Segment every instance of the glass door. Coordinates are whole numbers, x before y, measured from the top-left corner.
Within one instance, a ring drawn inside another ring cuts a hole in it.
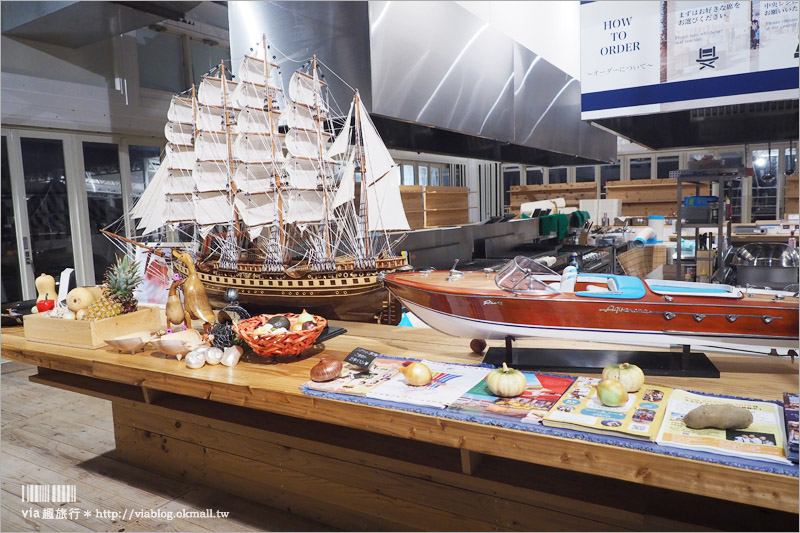
[[[0,185],[0,219],[2,223],[2,229],[0,234],[2,238],[2,259],[0,263],[0,273],[2,280],[2,295],[0,299],[3,303],[20,301],[24,299],[17,234],[17,226],[14,208],[14,198],[12,193],[8,143],[7,136],[2,136],[2,157],[0,161],[2,168],[2,181]]]
[[[67,191],[66,168],[64,154],[64,140],[55,138],[20,137],[20,142],[25,194],[27,201],[27,207],[32,264],[35,275],[46,273],[58,278],[59,274],[66,268],[74,268],[73,242],[71,229],[70,206]]]
[[[99,142],[82,142],[85,186],[87,198],[92,257],[94,271],[95,283],[101,284],[108,267],[116,261],[116,257],[122,253],[115,243],[99,231],[103,229],[125,235],[125,226],[118,144]]]

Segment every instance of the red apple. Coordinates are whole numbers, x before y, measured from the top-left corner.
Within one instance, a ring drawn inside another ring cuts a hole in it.
[[[482,354],[487,345],[484,339],[473,339],[470,343],[470,347],[473,352],[477,354]]]

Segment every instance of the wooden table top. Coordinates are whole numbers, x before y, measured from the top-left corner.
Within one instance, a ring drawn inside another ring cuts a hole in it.
[[[454,338],[426,328],[407,328],[348,322],[331,321],[331,325],[347,328],[348,333],[326,341],[323,352],[300,359],[291,356],[276,363],[250,354],[237,367],[207,366],[193,371],[174,359],[148,351],[130,355],[103,348],[92,350],[25,341],[22,327],[3,328],[0,338],[2,357],[50,369],[298,417],[502,457],[750,504],[789,512],[798,513],[798,479],[790,477],[640,451],[580,440],[557,437],[303,395],[299,387],[309,379],[309,371],[321,355],[342,359],[357,346],[391,356],[477,364],[482,358],[469,350],[469,339]],[[646,382],[691,390],[771,400],[779,399],[783,392],[798,390],[798,365],[785,358],[755,357],[707,353],[721,372],[721,379],[686,378],[654,376]],[[656,350],[570,341],[533,339],[516,341],[515,346],[575,349]],[[489,341],[489,346],[501,346],[503,341]]]

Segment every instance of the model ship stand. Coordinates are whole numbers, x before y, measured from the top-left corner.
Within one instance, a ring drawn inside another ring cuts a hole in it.
[[[514,338],[508,335],[505,339],[505,347],[495,347],[488,349],[483,362],[498,367],[504,362],[509,366],[523,370],[574,373],[601,373],[604,367],[612,364],[629,363],[637,365],[648,375],[673,376],[703,378],[720,378],[719,370],[704,353],[692,352],[689,345],[674,345],[671,351],[637,351],[518,348],[513,347]]]

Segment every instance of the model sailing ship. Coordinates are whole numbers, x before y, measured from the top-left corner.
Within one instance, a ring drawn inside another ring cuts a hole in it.
[[[212,302],[221,306],[227,289],[237,288],[239,302],[256,307],[309,308],[333,318],[372,319],[387,295],[377,275],[407,266],[406,258],[395,253],[388,232],[409,230],[399,191],[399,171],[374,126],[357,91],[337,135],[334,130],[327,85],[322,78],[316,56],[292,74],[286,99],[277,64],[270,62],[269,46],[264,36],[254,55],[244,55],[235,83],[227,78],[224,64],[204,78],[198,89],[173,97],[168,113],[166,156],[153,179],[131,212],[144,238],[165,226],[182,230],[191,236],[190,251],[195,257],[195,267]],[[356,201],[355,186],[357,174],[361,182],[361,193]],[[185,275],[187,266],[176,261],[174,268]]]
[[[388,274],[384,281],[388,289],[399,298],[408,309],[433,328],[454,336],[488,339],[546,337],[628,344],[656,345],[683,345],[737,353],[785,354],[798,348],[798,296],[787,292],[737,288],[729,285],[660,280],[643,280],[630,276],[591,274],[578,274],[576,267],[567,267],[561,276],[529,258],[520,256],[510,261],[496,273],[444,271],[396,273]]]

